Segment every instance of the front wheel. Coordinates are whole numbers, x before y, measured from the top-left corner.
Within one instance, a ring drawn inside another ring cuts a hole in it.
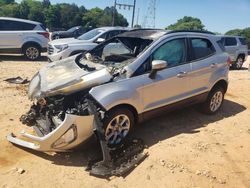
[[[106,117],[103,122],[104,126],[104,128],[105,138],[109,146],[115,146],[121,144],[128,136],[132,129],[134,125],[134,116],[132,112],[129,109],[125,108],[115,108],[107,113]]]
[[[202,111],[207,114],[213,114],[217,112],[221,107],[224,100],[224,96],[225,92],[223,88],[218,86],[212,90],[210,92],[206,100],[202,105]]]

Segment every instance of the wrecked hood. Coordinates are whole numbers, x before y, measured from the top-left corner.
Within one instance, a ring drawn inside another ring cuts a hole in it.
[[[65,95],[69,94],[85,89],[107,82],[111,80],[112,76],[109,72],[106,66],[100,64],[94,63],[85,59],[81,60],[79,65],[77,65],[76,60],[78,56],[72,56],[74,57],[67,58],[63,60],[48,64],[44,67],[35,75],[31,81],[29,86],[29,90],[28,94],[30,99],[38,99],[44,97],[57,95],[61,94]],[[81,65],[85,68],[80,68]]]

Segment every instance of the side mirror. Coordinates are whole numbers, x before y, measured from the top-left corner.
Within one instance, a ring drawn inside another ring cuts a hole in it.
[[[99,38],[95,41],[98,43],[101,43],[105,41],[105,39],[103,38]]]
[[[166,68],[167,66],[167,62],[162,60],[153,60],[152,63],[152,69],[149,75],[149,78],[154,79],[156,75],[157,71],[159,71]]]

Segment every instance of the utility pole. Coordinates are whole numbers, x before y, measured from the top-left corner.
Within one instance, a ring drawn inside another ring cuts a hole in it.
[[[132,20],[131,24],[131,28],[133,28],[134,24],[134,18],[135,10],[136,0],[134,0],[133,9]]]
[[[114,0],[114,7],[112,17],[112,26],[114,26],[115,22],[115,17],[116,7],[119,6],[119,10],[122,6],[125,10],[127,7],[129,11],[131,9],[129,8],[133,8],[132,19],[131,23],[131,27],[133,27],[134,23],[135,8],[136,4],[136,0],[134,0],[133,5],[131,4],[127,4],[117,3],[117,0]]]
[[[155,23],[156,15],[155,17],[156,9],[156,0],[149,0],[148,8],[147,9],[146,16],[144,17],[143,26],[144,27],[155,28]]]
[[[114,5],[112,15],[112,26],[114,26],[115,19],[116,5],[116,0],[114,0]]]
[[[137,18],[136,25],[140,25],[138,23],[139,19],[140,9],[139,7],[137,13]]]

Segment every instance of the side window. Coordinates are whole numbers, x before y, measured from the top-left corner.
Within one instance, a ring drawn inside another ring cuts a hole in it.
[[[163,60],[167,62],[169,67],[175,66],[183,63],[186,62],[186,50],[185,39],[181,38],[179,39],[175,39],[167,42],[161,46],[155,51],[153,52],[152,56],[152,60]]]
[[[107,36],[107,39],[109,39],[119,34],[120,32],[117,30],[113,31],[110,31]]]
[[[25,23],[23,22],[14,21],[4,20],[6,21],[2,21],[4,22],[3,29],[3,30],[8,31],[16,31],[29,30],[33,30],[35,26],[34,24]]]
[[[133,76],[137,76],[150,72],[152,67],[151,62],[150,56],[148,59],[147,57],[147,60],[134,72]]]
[[[239,38],[240,42],[242,45],[246,45],[246,39],[244,38]]]
[[[237,44],[236,38],[232,37],[226,37],[225,40],[225,46],[236,46]]]
[[[182,64],[186,62],[187,54],[185,39],[183,38],[179,38],[181,39],[175,39],[167,42],[154,51],[151,55],[135,72],[133,76],[136,76],[144,74],[150,72],[152,67],[151,62],[154,60],[162,60],[167,61],[168,65],[168,67],[171,67],[176,66]]]
[[[221,39],[217,41],[218,46],[220,47],[223,52],[225,52],[225,48],[223,44],[223,40]]]
[[[191,41],[191,45],[193,54],[191,55],[193,55],[192,60],[194,60],[204,58],[209,56],[215,52],[215,49],[211,42],[207,39],[199,38],[192,38]]]
[[[3,31],[4,29],[4,21],[2,20],[0,20],[0,31]]]
[[[108,33],[105,33],[100,36],[97,38],[102,38],[106,40],[107,38]]]

